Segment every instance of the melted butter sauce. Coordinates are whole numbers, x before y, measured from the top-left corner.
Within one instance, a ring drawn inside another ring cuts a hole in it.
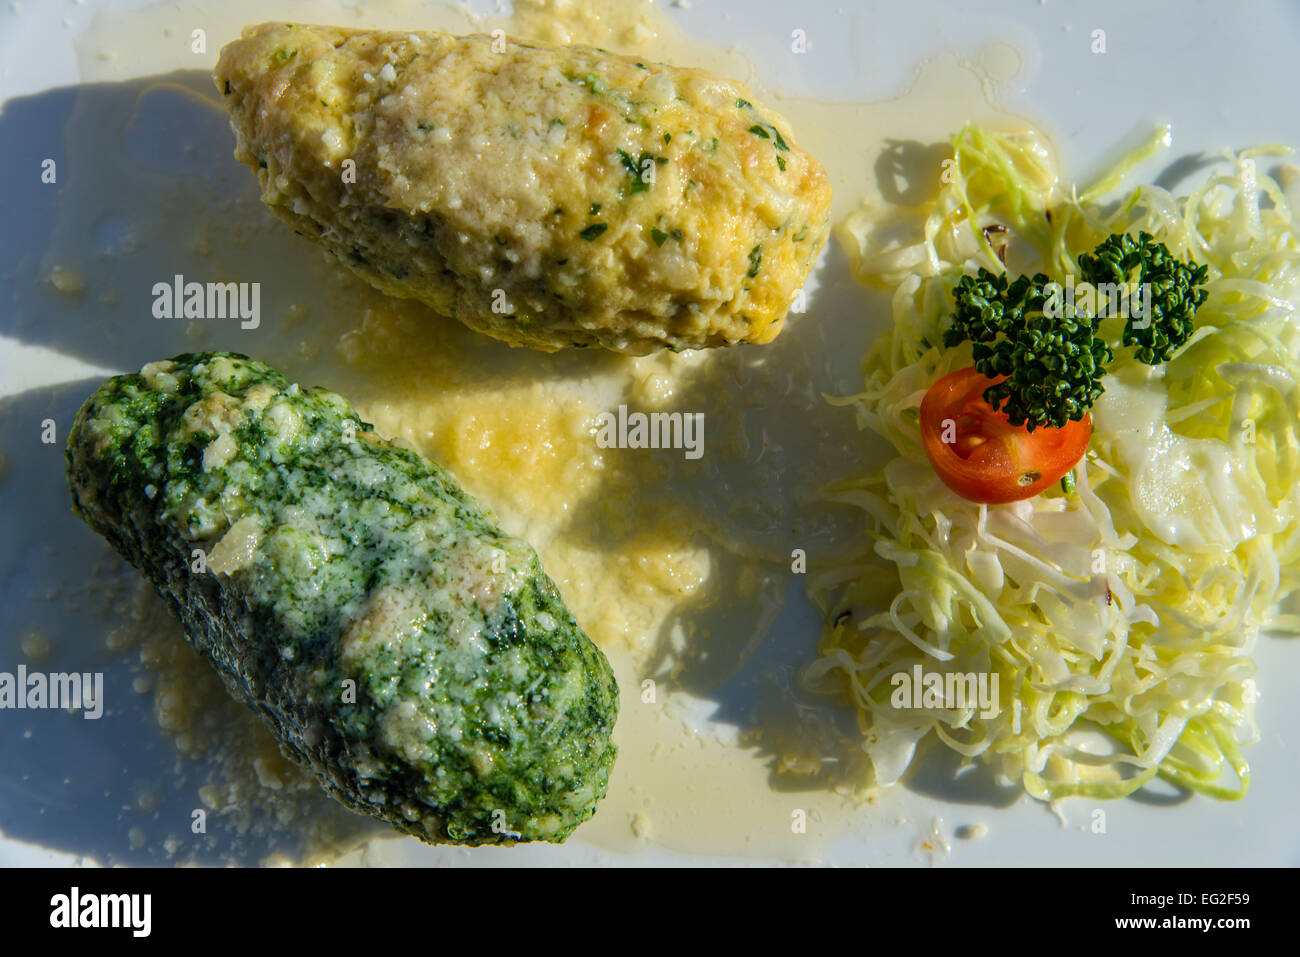
[[[518,0],[513,16],[476,19],[465,10],[404,0],[348,5],[333,0],[275,3],[232,0],[196,8],[174,3],[102,15],[78,45],[85,93],[67,129],[69,155],[91,171],[69,179],[42,268],[70,270],[82,284],[76,295],[140,337],[123,368],[187,349],[228,348],[265,357],[304,384],[323,383],[347,396],[377,428],[446,466],[512,532],[531,541],[578,619],[612,660],[622,689],[618,761],[605,803],[572,841],[623,853],[654,846],[685,854],[815,862],[829,841],[872,812],[842,793],[855,777],[854,742],[794,702],[788,674],[815,652],[816,620],[774,627],[803,580],[791,572],[792,549],[826,555],[858,527],[816,503],[816,489],[863,462],[865,454],[851,415],[821,397],[852,392],[872,326],[834,248],[811,284],[811,305],[770,346],[634,358],[574,350],[550,356],[508,348],[415,305],[376,294],[260,209],[251,174],[228,157],[234,145],[206,74],[221,47],[246,25],[274,18],[362,27],[508,33],[518,38],[593,45],[739,78],[790,121],[801,144],[821,160],[831,175],[837,220],[863,200],[913,206],[939,181],[944,140],[964,123],[1020,124],[994,104],[1019,67],[1014,49],[990,47],[976,63],[940,55],[920,66],[904,94],[879,102],[825,102],[770,91],[744,54],[689,38],[657,5],[613,0]],[[263,282],[262,328],[245,334],[232,325],[193,322],[159,333],[137,291],[127,286],[119,253],[148,252],[147,277]],[[302,826],[303,775],[272,756],[251,715],[239,714],[241,754],[222,756],[216,788],[232,802],[272,792],[281,818]],[[695,462],[676,450],[601,449],[595,441],[595,417],[624,403],[630,410],[704,412],[706,453]],[[145,663],[156,675],[158,720],[169,733],[196,721],[185,691],[195,662],[150,643]],[[361,838],[335,827],[290,859],[391,863],[424,852],[412,841],[378,841],[345,855]],[[734,719],[717,702],[738,679],[751,700]],[[746,669],[759,650],[783,647],[775,669]],[[191,54],[192,30],[206,30],[206,53]]]

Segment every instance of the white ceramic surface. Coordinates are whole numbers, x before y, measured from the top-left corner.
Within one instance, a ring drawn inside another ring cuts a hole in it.
[[[1058,0],[860,2],[823,0],[699,0],[668,11],[692,36],[745,49],[767,85],[791,93],[841,98],[881,98],[903,90],[920,60],[948,48],[974,55],[991,40],[1007,41],[1024,55],[1024,69],[1006,99],[1009,106],[1041,122],[1056,137],[1071,172],[1083,179],[1120,137],[1161,120],[1174,124],[1174,151],[1137,172],[1136,178],[1170,183],[1196,162],[1176,160],[1267,141],[1300,143],[1300,114],[1293,101],[1300,84],[1300,5],[1288,1],[1064,3]],[[8,463],[0,480],[0,669],[11,670],[18,659],[17,643],[54,567],[79,566],[60,530],[77,528],[57,487],[61,453],[39,445],[32,436],[42,408],[66,410],[81,398],[49,388],[120,370],[115,350],[93,348],[97,329],[84,329],[84,350],[57,344],[79,341],[76,329],[47,330],[34,275],[49,230],[49,204],[36,187],[39,158],[59,149],[61,94],[48,92],[79,82],[74,40],[105,2],[6,2],[0,18],[0,141],[0,394],[18,397],[0,420],[0,444]],[[1065,802],[1065,822],[1029,799],[997,807],[966,794],[959,802],[937,769],[912,781],[872,811],[877,823],[836,843],[824,859],[834,864],[1049,865],[1117,865],[1300,864],[1300,752],[1296,744],[1294,688],[1300,677],[1300,646],[1265,639],[1259,647],[1262,741],[1249,751],[1255,782],[1245,802],[1127,800],[1106,805],[1106,834],[1093,834],[1088,802]],[[51,747],[24,747],[21,723],[13,713],[0,716],[0,830],[0,864],[35,864],[102,856],[131,861],[130,847],[112,825],[114,808],[85,807],[85,827],[42,829],[38,804],[67,815],[69,801],[88,802],[89,791],[72,798],[59,782],[63,766],[103,778],[106,806],[124,800],[123,764],[80,722],[47,712],[31,721],[62,721]],[[701,860],[656,850],[630,856],[609,854],[584,844],[486,851],[433,850],[408,839],[386,859],[415,864],[691,863]],[[130,773],[165,780],[171,766],[167,742],[138,707],[115,726],[114,734],[139,740],[140,755]],[[953,846],[950,856],[917,854],[918,835],[938,817]],[[815,56],[784,56],[795,27],[813,37]],[[816,622],[797,593],[788,612],[791,627],[814,630]],[[979,840],[952,840],[953,829],[975,823],[989,828]],[[130,698],[128,674],[116,674],[105,653],[110,682]],[[1106,30],[1107,53],[1091,53],[1092,30]],[[266,3],[268,19],[285,4]]]

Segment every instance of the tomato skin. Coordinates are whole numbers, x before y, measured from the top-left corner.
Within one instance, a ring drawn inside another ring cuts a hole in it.
[[[1061,479],[1085,455],[1092,432],[1091,416],[1086,415],[1082,421],[1071,421],[1060,429],[1042,425],[1030,433],[1027,429],[1010,425],[1004,412],[995,411],[983,397],[984,390],[1003,380],[988,378],[971,366],[942,377],[927,392],[921,403],[920,424],[924,448],[937,474],[947,487],[969,501],[986,504],[1000,504],[1034,497]]]

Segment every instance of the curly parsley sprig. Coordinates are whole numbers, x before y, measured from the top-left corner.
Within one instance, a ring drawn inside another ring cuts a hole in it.
[[[1156,242],[1150,234],[1141,231],[1136,238],[1129,234],[1113,234],[1095,248],[1091,254],[1085,253],[1078,260],[1083,279],[1094,285],[1124,283],[1150,284],[1151,294],[1149,322],[1129,322],[1123,331],[1122,345],[1135,347],[1134,356],[1147,365],[1156,365],[1167,361],[1192,335],[1194,313],[1208,296],[1208,291],[1199,287],[1206,281],[1208,266],[1196,265],[1175,258],[1164,244]]]
[[[981,268],[975,276],[964,275],[954,289],[955,306],[951,326],[943,336],[948,348],[971,340],[975,369],[990,378],[1006,378],[983,393],[990,405],[1005,412],[1010,423],[1031,432],[1043,425],[1061,428],[1070,420],[1081,420],[1104,391],[1102,379],[1113,356],[1112,345],[1099,336],[1100,319],[1087,308],[1060,309],[1061,287],[1042,274],[1009,278]],[[1135,237],[1116,233],[1078,260],[1084,280],[1095,286],[1106,284],[1150,283],[1149,308],[1128,319],[1120,343],[1133,347],[1136,359],[1152,366],[1166,361],[1191,335],[1194,313],[1207,297],[1203,284],[1208,268],[1179,260],[1146,232]]]

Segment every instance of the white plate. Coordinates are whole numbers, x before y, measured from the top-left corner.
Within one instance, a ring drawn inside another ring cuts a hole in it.
[[[1245,4],[1168,2],[860,2],[759,0],[699,0],[668,11],[693,38],[742,48],[757,65],[762,85],[787,93],[849,99],[892,97],[908,86],[920,61],[949,49],[975,58],[993,40],[1018,49],[1024,64],[1005,101],[1052,132],[1074,177],[1082,180],[1126,137],[1161,120],[1174,124],[1175,149],[1134,176],[1169,186],[1220,150],[1271,141],[1300,144],[1300,112],[1295,111],[1300,8],[1283,0]],[[0,526],[0,670],[12,671],[21,657],[17,643],[34,624],[56,636],[53,671],[77,634],[104,631],[92,602],[70,585],[92,588],[100,574],[87,532],[67,512],[60,446],[40,443],[41,420],[67,423],[89,380],[139,364],[135,356],[171,354],[150,326],[90,322],[44,284],[54,189],[39,182],[43,158],[63,159],[62,131],[81,75],[73,43],[93,17],[114,7],[90,1],[8,4],[0,13],[0,143],[0,205],[7,217],[0,238],[0,280],[8,303],[0,322],[0,394],[16,396],[3,415]],[[1144,865],[1300,864],[1300,818],[1293,809],[1300,778],[1289,699],[1300,668],[1300,648],[1267,638],[1259,646],[1262,740],[1249,751],[1254,777],[1250,797],[1233,805],[1197,798],[1171,803],[1133,799],[1105,805],[1105,833],[1095,833],[1093,807],[1081,800],[1064,802],[1065,825],[1040,804],[1024,799],[1005,806],[970,787],[953,787],[946,763],[933,761],[864,815],[864,828],[834,843],[823,860],[853,864]],[[132,849],[133,812],[123,812],[142,782],[174,783],[171,746],[129,688],[131,677],[109,653],[92,650],[64,667],[105,667],[111,701],[120,701],[112,722],[86,722],[58,713],[0,714],[0,863],[144,859]],[[634,864],[699,861],[657,849],[627,857],[584,845],[580,833],[568,846],[475,851],[433,850],[410,840],[389,845],[388,861],[542,865],[599,861]],[[186,164],[186,154],[168,148],[190,133],[180,112],[134,148],[135,162]],[[148,74],[161,49],[186,37],[141,36],[123,59]],[[122,249],[137,241],[109,216],[86,241],[96,249]],[[949,857],[916,852],[937,817],[955,847]],[[816,621],[796,595],[787,627],[815,640]],[[820,303],[822,309],[853,310],[854,295],[839,288]],[[294,2],[262,4],[262,18],[299,18]],[[981,840],[951,840],[954,828],[973,823],[989,827]],[[186,216],[183,197],[159,197],[160,215]],[[789,54],[792,31],[803,30],[812,44],[804,56]],[[206,18],[202,1],[182,8],[199,28]],[[247,181],[206,185],[239,196]],[[60,183],[71,183],[78,171],[62,169]],[[1105,53],[1093,52],[1100,34],[1104,30]],[[210,147],[228,150],[230,141],[216,138]],[[764,858],[761,837],[750,856]]]

